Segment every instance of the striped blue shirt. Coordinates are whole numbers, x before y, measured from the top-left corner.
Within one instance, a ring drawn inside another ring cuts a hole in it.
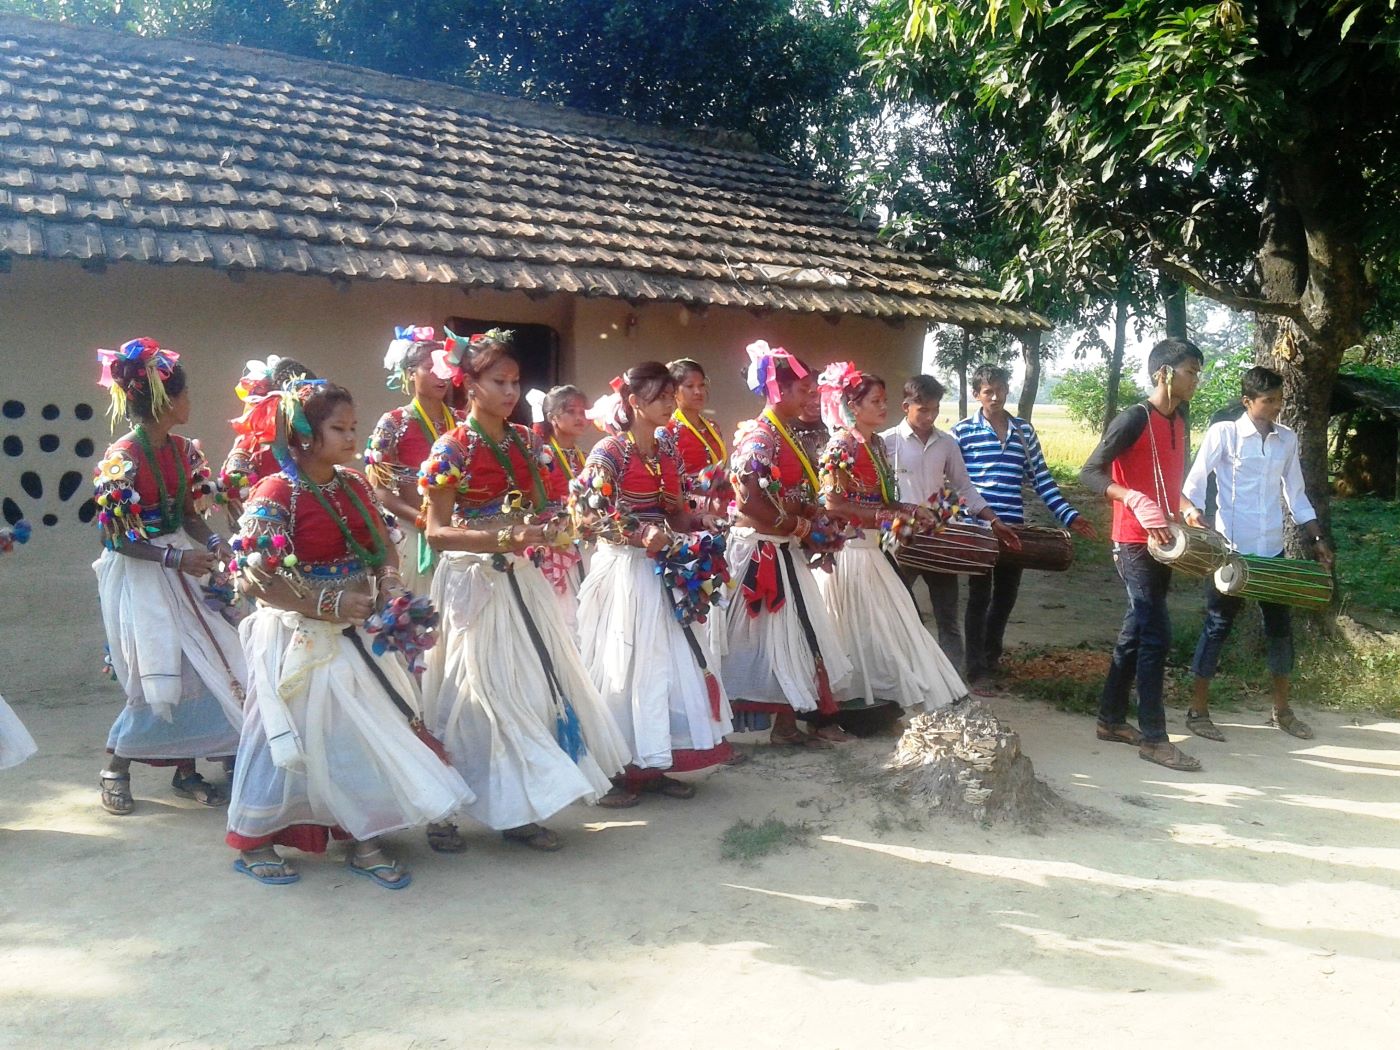
[[[1025,520],[1022,484],[1029,481],[1046,506],[1065,527],[1080,516],[1060,492],[1049,470],[1034,429],[1029,422],[1017,417],[1011,417],[1005,445],[979,409],[973,415],[955,424],[951,432],[960,446],[968,473],[974,485],[999,517],[1011,524],[1023,524]]]

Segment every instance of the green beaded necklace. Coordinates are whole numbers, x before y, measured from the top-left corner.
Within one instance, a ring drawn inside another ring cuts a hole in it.
[[[370,512],[356,492],[353,483],[347,480],[342,482],[351,502],[369,529],[374,548],[371,552],[358,543],[345,521],[324,495],[320,487],[303,473],[301,477],[302,483],[335,523],[346,543],[348,549],[358,560],[371,569],[378,568],[385,561],[386,551],[383,540]],[[337,471],[336,480],[340,480],[340,475]]]
[[[179,483],[175,499],[171,501],[163,472],[156,460],[156,455],[148,434],[141,425],[134,427],[134,434],[139,442],[146,465],[151,471],[156,481],[161,517],[160,533],[172,533],[181,526],[188,487],[188,476],[178,454],[179,450],[173,446],[173,438],[168,438],[172,445],[172,451],[179,478]]]
[[[531,456],[513,427],[507,422],[507,436],[520,453],[530,472],[534,488],[536,509],[543,509],[547,501],[541,475]],[[497,460],[508,478],[513,482],[518,482],[514,469],[504,448],[483,431],[474,415],[468,421],[470,427],[486,444]]]

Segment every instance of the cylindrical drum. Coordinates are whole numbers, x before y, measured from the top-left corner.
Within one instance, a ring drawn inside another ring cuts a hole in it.
[[[988,527],[956,522],[948,524],[936,533],[914,535],[899,545],[895,551],[896,563],[902,568],[918,571],[958,574],[984,574],[991,571],[998,559],[999,543]]]
[[[1153,558],[1188,576],[1207,577],[1226,564],[1231,555],[1227,542],[1221,534],[1207,528],[1172,523],[1168,526],[1174,538],[1170,544],[1157,544],[1149,539],[1148,546],[1149,552]]]
[[[1000,544],[999,563],[1004,566],[1019,567],[1023,569],[1059,572],[1068,570],[1074,562],[1074,550],[1070,534],[1067,530],[1041,526],[1011,525],[1022,543],[1019,552]]]
[[[1316,562],[1249,555],[1235,555],[1214,573],[1215,585],[1221,593],[1235,597],[1250,598],[1314,611],[1325,609],[1331,604],[1334,584],[1331,574]]]

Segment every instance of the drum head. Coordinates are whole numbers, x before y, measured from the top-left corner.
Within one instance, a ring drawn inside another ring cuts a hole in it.
[[[1232,555],[1214,574],[1215,586],[1220,593],[1227,595],[1234,595],[1245,587],[1248,581],[1248,571],[1246,563],[1237,556]]]
[[[1157,560],[1164,562],[1172,562],[1178,560],[1186,551],[1188,547],[1188,536],[1184,529],[1177,523],[1170,523],[1168,527],[1172,535],[1172,540],[1170,544],[1158,544],[1150,536],[1148,541],[1149,551]]]

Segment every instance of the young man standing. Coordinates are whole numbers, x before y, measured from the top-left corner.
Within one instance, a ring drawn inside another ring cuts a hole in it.
[[[880,434],[896,474],[900,501],[927,505],[931,496],[949,485],[963,497],[968,513],[988,522],[1002,541],[1019,548],[1019,539],[988,505],[970,479],[957,440],[935,427],[945,387],[931,375],[917,375],[905,382],[903,394],[904,421]],[[922,577],[928,589],[937,627],[940,646],[953,665],[961,666],[964,658],[963,637],[958,614],[958,575],[916,570],[901,570],[902,577],[912,593],[913,582]]]
[[[1086,538],[1097,538],[1096,530],[1062,496],[1048,468],[1033,426],[1027,421],[1006,412],[1010,374],[1003,368],[985,363],[976,369],[970,381],[971,392],[981,406],[973,415],[953,426],[952,433],[960,448],[970,479],[995,515],[1008,524],[1025,524],[1022,482],[1031,483],[1039,497],[1063,526]],[[1018,566],[997,565],[989,575],[970,576],[965,620],[967,676],[975,692],[980,683],[984,691],[999,670],[1006,626],[1016,602],[1023,569]]]
[[[1171,543],[1169,520],[1182,506],[1182,488],[1189,432],[1185,408],[1195,390],[1204,361],[1201,351],[1190,341],[1166,338],[1152,347],[1147,364],[1155,386],[1147,401],[1123,410],[1111,423],[1081,471],[1080,480],[1088,488],[1113,500],[1113,558],[1128,595],[1128,606],[1103,689],[1096,732],[1099,739],[1138,746],[1141,758],[1175,770],[1199,772],[1201,763],[1170,742],[1166,728],[1163,695],[1165,660],[1172,639],[1167,597],[1172,569],[1150,557],[1148,542]],[[1129,695],[1135,681],[1137,688],[1140,732],[1127,723]]]
[[[1243,413],[1236,420],[1213,423],[1184,485],[1182,511],[1187,524],[1202,525],[1208,476],[1214,475],[1218,488],[1218,506],[1213,525],[1241,553],[1275,558],[1284,552],[1284,506],[1308,538],[1317,561],[1330,571],[1334,561],[1304,487],[1296,433],[1277,422],[1283,406],[1283,379],[1277,372],[1255,366],[1241,375]],[[1221,594],[1210,578],[1206,584],[1206,619],[1193,659],[1194,690],[1186,721],[1193,734],[1219,742],[1226,739],[1209,717],[1208,690],[1233,623],[1245,603],[1244,599]],[[1273,712],[1270,724],[1302,740],[1314,736],[1310,727],[1293,713],[1289,702],[1294,655],[1290,611],[1286,605],[1260,601],[1266,644],[1266,665],[1272,679]]]

